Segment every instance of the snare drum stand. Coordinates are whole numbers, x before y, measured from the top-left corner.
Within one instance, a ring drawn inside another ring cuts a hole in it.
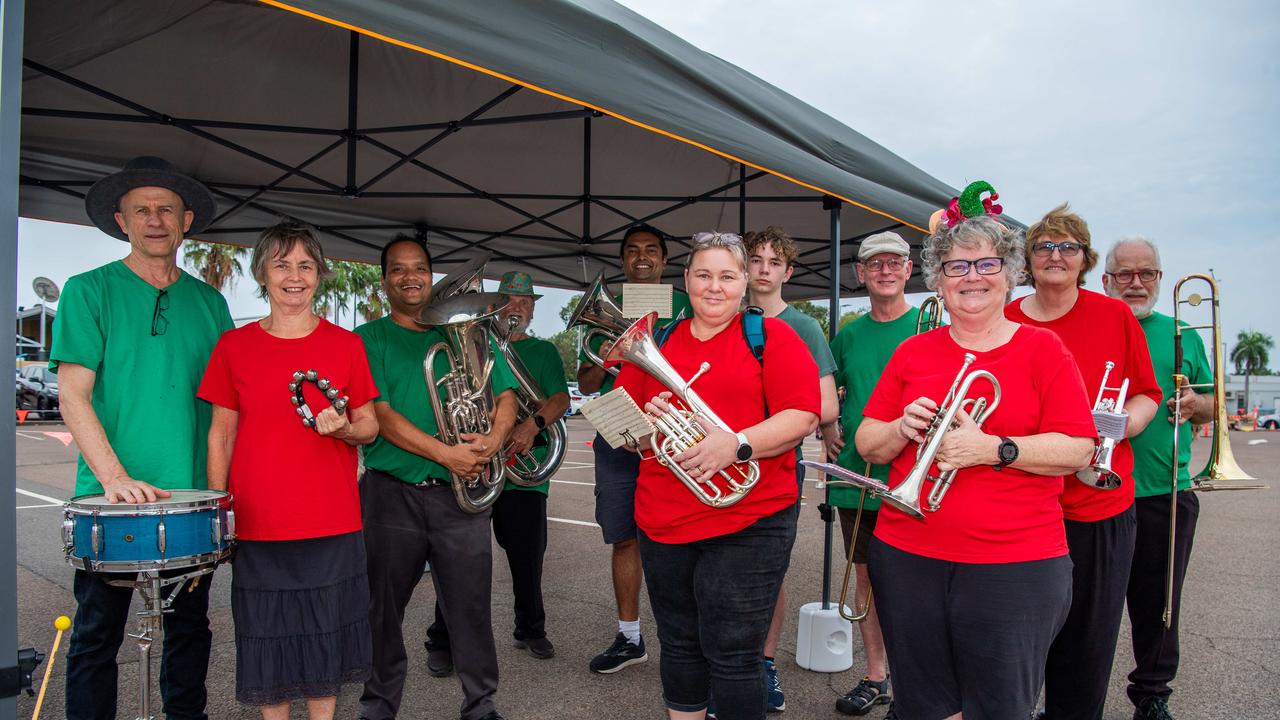
[[[161,630],[163,613],[171,612],[170,606],[189,580],[211,573],[217,566],[212,563],[172,577],[160,577],[161,570],[148,570],[139,572],[137,578],[132,580],[107,580],[108,584],[136,589],[143,601],[144,607],[138,614],[139,619],[137,632],[128,635],[137,641],[139,652],[139,694],[140,708],[138,720],[154,720],[151,711],[151,647],[154,636]],[[172,586],[166,594],[164,588]]]

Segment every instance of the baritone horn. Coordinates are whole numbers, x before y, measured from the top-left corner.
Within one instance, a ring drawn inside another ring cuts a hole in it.
[[[462,441],[461,436],[470,433],[486,435],[492,431],[491,417],[495,404],[491,381],[495,360],[491,344],[491,323],[503,303],[498,293],[464,293],[442,302],[434,302],[422,311],[418,323],[437,328],[445,334],[447,340],[437,342],[428,349],[424,359],[424,374],[441,441],[453,446]],[[496,452],[476,478],[467,478],[451,473],[451,485],[460,508],[469,513],[481,513],[495,502],[502,489],[504,474],[502,454]],[[435,375],[435,357],[442,352],[447,359],[449,369],[441,378]]]
[[[693,377],[686,382],[663,356],[653,337],[653,326],[657,318],[657,312],[651,312],[622,332],[603,361],[609,363],[620,361],[634,364],[673,393],[668,402],[672,410],[654,420],[656,430],[649,436],[655,459],[670,470],[703,504],[718,508],[731,506],[743,499],[760,479],[759,464],[755,460],[733,463],[708,480],[698,480],[690,475],[674,460],[675,456],[694,446],[706,436],[707,430],[698,421],[699,416],[725,432],[736,433],[698,395],[692,388],[693,383],[712,366],[705,361]],[[715,483],[722,480],[723,489]]]
[[[1120,488],[1122,477],[1111,468],[1115,446],[1126,438],[1128,415],[1124,408],[1129,382],[1126,377],[1119,386],[1107,386],[1107,381],[1115,365],[1113,361],[1107,361],[1092,414],[1100,440],[1090,465],[1077,471],[1074,475],[1084,484],[1097,489],[1110,490]],[[1109,389],[1116,392],[1115,397],[1104,397]]]
[[[1174,288],[1174,349],[1173,436],[1168,551],[1163,619],[1166,629],[1171,627],[1172,617],[1179,461],[1179,439],[1182,390],[1211,388],[1214,406],[1212,442],[1208,460],[1204,468],[1192,478],[1191,491],[1215,491],[1268,489],[1267,485],[1259,483],[1237,464],[1230,445],[1225,403],[1224,355],[1219,317],[1219,295],[1216,282],[1212,276],[1203,274],[1190,274],[1179,279]],[[1213,357],[1213,377],[1210,383],[1192,383],[1184,372],[1184,351],[1182,334],[1197,331],[1210,328]],[[1183,305],[1196,307],[1206,300],[1210,301],[1210,323],[1198,325],[1182,325],[1181,318]],[[1187,282],[1205,282],[1208,297],[1193,293],[1183,298],[1183,287]]]
[[[952,469],[933,477],[929,474],[943,438],[956,424],[956,417],[960,410],[965,410],[979,428],[999,405],[1001,397],[1000,385],[996,377],[987,370],[968,371],[969,366],[977,360],[973,353],[965,353],[963,365],[933,419],[917,452],[916,461],[911,470],[901,483],[892,489],[879,481],[853,472],[833,464],[802,460],[800,464],[820,471],[835,479],[826,482],[837,485],[864,488],[884,501],[914,518],[923,519],[925,510],[932,512],[938,511],[954,480],[957,470]],[[990,404],[984,397],[968,398],[974,382],[987,380],[994,390]],[[925,480],[935,482],[924,505],[920,504]]]

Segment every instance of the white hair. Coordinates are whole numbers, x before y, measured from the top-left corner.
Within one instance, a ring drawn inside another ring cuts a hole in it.
[[[1150,249],[1155,259],[1156,265],[1155,269],[1162,269],[1162,264],[1158,248],[1153,240],[1141,235],[1128,236],[1123,237],[1116,241],[1108,251],[1106,255],[1104,268],[1106,272],[1112,272],[1115,268],[1115,254],[1123,246],[1132,244],[1143,245]]]

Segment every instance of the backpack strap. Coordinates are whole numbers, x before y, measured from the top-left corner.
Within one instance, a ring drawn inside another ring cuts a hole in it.
[[[654,329],[654,339],[658,347],[662,347],[669,338],[676,328],[685,318],[679,317]]]
[[[763,320],[764,312],[762,308],[755,306],[748,306],[741,316],[741,321],[744,337],[748,345],[759,364],[763,367],[764,363],[764,351],[766,336]]]

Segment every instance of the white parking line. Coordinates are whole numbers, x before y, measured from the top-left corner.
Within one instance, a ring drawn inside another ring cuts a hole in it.
[[[600,527],[596,523],[570,519],[552,517],[548,517],[548,520],[555,522],[583,526],[599,528]]]
[[[62,507],[61,503],[57,504],[47,504],[35,505],[19,506],[15,507],[15,510],[35,509],[39,508]]]
[[[19,488],[15,488],[17,493],[42,501],[58,505],[62,505],[64,501],[59,499],[35,493]]]
[[[564,481],[566,480],[554,480],[554,479],[549,482],[563,484],[567,484],[585,486],[594,486],[595,482]]]
[[[35,440],[40,441],[46,440],[41,436],[31,434],[19,431],[15,431],[16,435]]]

